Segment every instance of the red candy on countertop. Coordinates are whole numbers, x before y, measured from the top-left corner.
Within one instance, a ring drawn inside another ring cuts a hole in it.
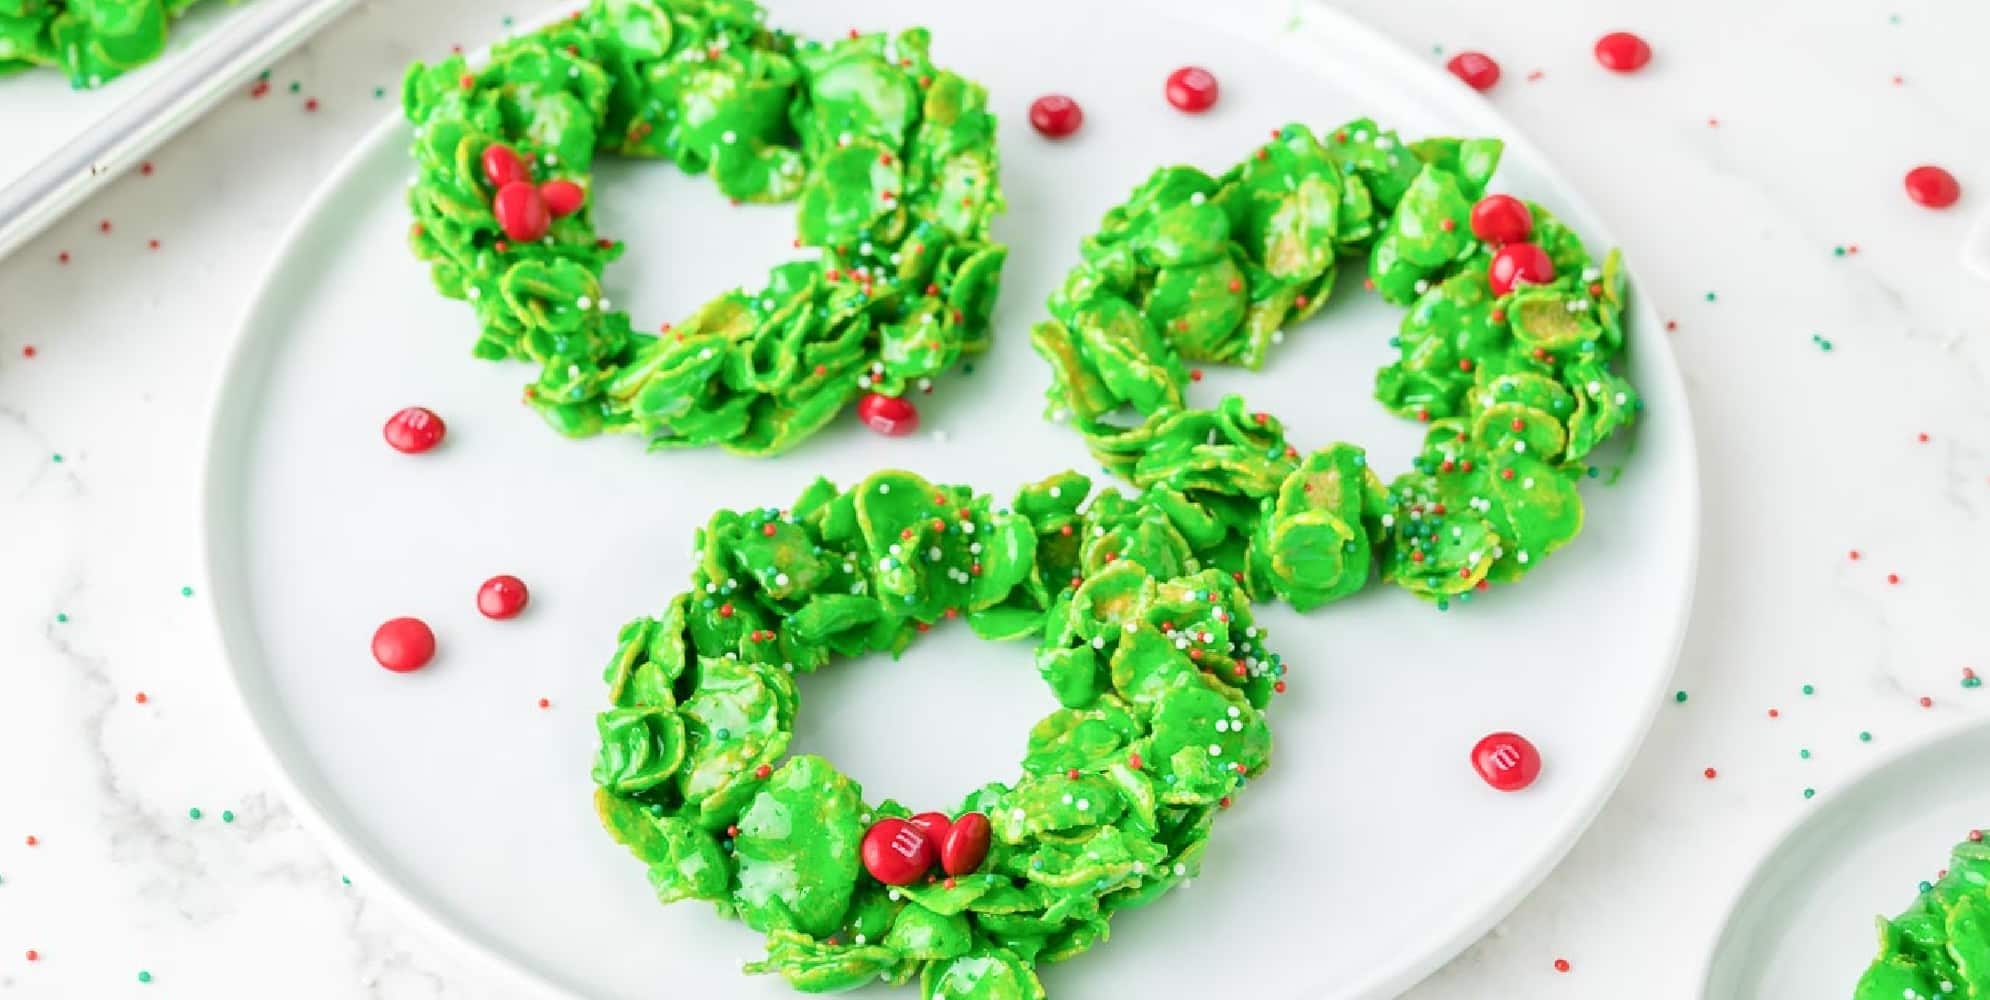
[[[1062,138],[1075,132],[1083,122],[1082,108],[1071,98],[1061,95],[1047,95],[1036,100],[1029,106],[1029,119],[1032,125],[1039,133],[1052,138]]]
[[[1499,64],[1488,55],[1473,51],[1459,53],[1446,62],[1446,68],[1455,76],[1477,91],[1486,91],[1497,83],[1501,74]]]
[[[477,609],[486,617],[496,620],[510,619],[522,612],[529,600],[529,592],[523,581],[513,575],[498,575],[487,580],[480,586],[476,598]]]
[[[1497,732],[1483,738],[1472,748],[1471,759],[1474,768],[1489,785],[1501,791],[1516,791],[1526,788],[1536,780],[1541,768],[1541,757],[1534,745],[1524,737],[1510,732]]]
[[[859,400],[857,410],[860,420],[872,430],[886,436],[903,436],[913,433],[917,428],[919,420],[917,409],[909,400],[873,392],[865,395]]]
[[[934,862],[935,852],[932,842],[920,828],[903,819],[888,817],[879,820],[868,829],[861,843],[860,856],[866,870],[884,884],[898,886],[911,884],[924,875]]]
[[[1166,82],[1165,91],[1168,102],[1180,110],[1193,113],[1205,111],[1216,103],[1218,95],[1218,85],[1215,77],[1202,67],[1188,66],[1179,69],[1170,74]]]
[[[1620,31],[1605,35],[1594,44],[1594,55],[1598,62],[1607,69],[1620,73],[1631,73],[1641,68],[1649,62],[1652,54],[1650,47],[1641,37],[1633,33]]]
[[[1525,241],[1532,233],[1531,212],[1521,200],[1505,194],[1490,194],[1480,199],[1471,210],[1470,223],[1473,234],[1483,241],[1497,245]]]
[[[414,671],[426,665],[433,657],[436,646],[435,638],[429,627],[419,619],[401,616],[383,623],[375,632],[371,644],[372,655],[381,666],[391,671],[402,673]]]
[[[1960,186],[1954,176],[1940,166],[1924,165],[1915,168],[1906,174],[1904,181],[1907,192],[1911,199],[1920,204],[1932,208],[1944,208],[1956,202],[1960,196]]]
[[[1532,243],[1521,242],[1505,244],[1495,254],[1488,268],[1488,279],[1494,294],[1505,295],[1519,284],[1544,284],[1553,280],[1555,276],[1554,262],[1545,251]]]
[[[407,407],[393,414],[383,427],[383,437],[390,446],[403,453],[414,454],[428,451],[442,440],[446,432],[446,425],[438,415],[424,407]]]

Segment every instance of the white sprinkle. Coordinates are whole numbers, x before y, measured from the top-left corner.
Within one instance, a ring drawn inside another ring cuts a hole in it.
[[[1102,636],[1092,638],[1091,645],[1093,649],[1103,649],[1105,642],[1103,636]]]
[[[727,130],[721,134],[721,141],[726,144],[732,144],[736,143],[737,139],[736,133],[732,130]]]
[[[586,296],[580,296],[576,301],[576,306],[581,309],[585,310],[592,308],[592,302],[590,298]]]
[[[1054,486],[1049,489],[1048,493],[1051,498],[1059,498],[1061,495],[1061,487]]]
[[[481,289],[476,286],[471,286],[467,292],[467,297],[472,300],[476,300],[480,298],[481,294]]]
[[[775,585],[779,587],[786,587],[791,583],[789,575],[785,573],[780,573],[775,576],[774,581]]]
[[[1209,752],[1212,757],[1221,756],[1222,752],[1222,747],[1217,744],[1211,744],[1209,747]]]
[[[1524,453],[1526,450],[1526,445],[1524,441],[1515,441],[1513,448],[1514,453]]]
[[[969,544],[969,550],[970,554],[979,554],[982,550],[981,543],[977,542]],[[972,525],[963,525],[964,529]]]
[[[942,550],[937,546],[929,547],[928,554],[929,561],[939,561],[942,557]]]
[[[1601,390],[1601,385],[1599,381],[1591,380],[1586,387],[1588,392],[1593,395],[1600,394]]]
[[[1074,795],[1067,793],[1062,796],[1062,803],[1067,805],[1074,803]]]
[[[600,310],[607,311],[611,309],[611,305],[609,299],[604,296],[599,302]]]
[[[1186,869],[1185,865],[1181,863],[1178,863],[1173,866],[1173,873],[1178,877],[1183,875],[1186,873]]]
[[[1190,204],[1196,206],[1200,206],[1206,202],[1206,195],[1200,192],[1191,195]]]
[[[890,488],[889,484],[880,484],[878,488],[878,493],[882,495],[890,493]]]
[[[1386,528],[1392,527],[1395,522],[1394,516],[1390,514],[1384,514],[1381,518],[1381,525]]]
[[[1272,344],[1282,344],[1285,339],[1285,333],[1281,330],[1275,330],[1271,337]]]
[[[1090,806],[1089,799],[1079,798],[1076,803],[1076,808],[1080,811],[1088,811]]]
[[[1532,477],[1526,477],[1522,482],[1523,488],[1532,489],[1535,485],[1535,479]]]
[[[1227,732],[1229,728],[1229,724],[1227,719],[1219,719],[1215,724],[1215,728],[1219,733],[1223,732]]]
[[[1137,624],[1133,622],[1127,622],[1124,626],[1124,631],[1130,634],[1137,631]]]
[[[1627,403],[1627,393],[1620,392],[1615,395],[1615,402],[1620,405]]]
[[[1240,709],[1235,706],[1230,706],[1227,711],[1228,716],[1233,719],[1239,718],[1241,714]]]
[[[1522,550],[1517,553],[1516,559],[1520,564],[1528,564],[1530,560],[1529,552]]]
[[[1413,288],[1416,293],[1421,294],[1427,292],[1429,286],[1429,282],[1423,279],[1419,279],[1414,283]]]
[[[548,165],[557,165],[558,159],[554,153],[549,152],[543,155],[543,162]]]

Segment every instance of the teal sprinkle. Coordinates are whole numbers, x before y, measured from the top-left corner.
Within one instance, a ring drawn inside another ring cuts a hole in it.
[[[1449,601],[1441,598],[1437,603],[1437,609],[1441,612],[1448,611],[1449,607]]]
[[[235,814],[229,810],[225,810],[221,815],[221,818],[224,823],[232,823],[235,818]]]
[[[384,98],[386,91],[384,87],[376,86],[373,90],[373,97],[376,99]]]
[[[1923,880],[1917,883],[1918,892],[1925,893],[1932,889],[1932,885],[1929,881]]]
[[[293,80],[289,85],[289,92],[295,94],[301,92],[301,82]]]
[[[137,974],[137,980],[141,983],[150,983],[153,979],[152,975],[149,971],[141,970]]]
[[[69,621],[69,617],[64,613],[58,613],[55,617],[55,621],[58,623],[66,623]]]
[[[1706,301],[1713,302],[1717,300],[1717,296],[1715,292],[1709,290],[1705,295]]]
[[[1897,12],[1889,15],[1888,20],[1889,24],[1894,25],[1902,24],[1901,17]]]
[[[1846,249],[1843,245],[1833,246],[1833,255],[1841,257],[1846,255]]]
[[[721,727],[715,731],[714,736],[721,741],[727,741],[730,737],[730,733],[729,729]]]
[[[1862,742],[1871,742],[1872,738],[1872,734],[1868,731],[1861,731],[1858,735],[1859,740]]]
[[[60,453],[56,453],[52,455],[52,462],[59,464],[63,462],[63,457]]]
[[[1962,679],[1961,686],[1965,688],[1975,688],[1981,686],[1981,678],[1973,676]]]
[[[507,15],[500,20],[503,27],[508,28],[512,27],[514,23],[514,17]]]
[[[1675,691],[1674,699],[1676,703],[1684,703],[1688,701],[1688,693],[1684,690]]]
[[[1813,798],[1815,794],[1815,789],[1807,787],[1803,789],[1803,797],[1807,800]]]
[[[271,71],[268,69],[264,69],[259,73],[258,78],[261,81],[267,81],[271,75]]]
[[[191,597],[195,591],[189,586],[183,586],[180,590],[181,596],[186,597]]]
[[[340,877],[342,885],[350,886],[352,884],[349,877],[342,875]]]
[[[1800,749],[1799,753],[1800,759],[1810,759],[1811,755],[1811,751],[1807,749]]]
[[[193,807],[188,810],[188,817],[193,820],[198,820],[202,818],[202,811],[197,807]]]
[[[1804,684],[1801,689],[1802,694],[1808,696],[1814,694],[1815,689],[1813,685],[1809,684]]]

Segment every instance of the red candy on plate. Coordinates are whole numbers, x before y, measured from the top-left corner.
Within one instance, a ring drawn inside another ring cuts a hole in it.
[[[1595,42],[1594,55],[1598,62],[1607,69],[1620,73],[1630,73],[1642,68],[1649,62],[1652,54],[1650,47],[1641,37],[1633,33],[1620,31],[1607,34]]]
[[[1455,76],[1477,91],[1486,91],[1497,83],[1501,76],[1500,65],[1491,57],[1481,52],[1467,51],[1454,55],[1446,64],[1446,68]]]
[[[425,452],[441,442],[446,432],[446,425],[438,415],[424,407],[407,407],[393,414],[383,427],[383,437],[389,445],[398,451],[409,454]]]
[[[988,854],[992,836],[992,828],[987,816],[978,812],[968,812],[956,819],[940,842],[939,857],[943,869],[950,877],[969,874],[979,869]]]
[[[1518,791],[1531,785],[1538,777],[1541,767],[1541,757],[1534,745],[1524,737],[1510,732],[1496,732],[1483,738],[1472,748],[1471,759],[1474,768],[1485,781],[1494,788],[1503,791]]]
[[[860,856],[866,870],[883,884],[898,886],[908,885],[918,880],[933,864],[936,855],[932,842],[920,828],[903,819],[888,817],[875,822],[865,834],[860,846]]]
[[[1471,208],[1470,223],[1473,234],[1483,241],[1497,245],[1524,241],[1532,234],[1532,214],[1523,201],[1506,194],[1491,194],[1482,198]]]
[[[374,633],[371,643],[372,655],[381,666],[391,671],[402,673],[414,671],[426,665],[433,657],[436,646],[435,637],[429,627],[418,618],[401,617],[384,622]]]
[[[916,407],[909,400],[873,392],[865,395],[858,401],[857,412],[860,420],[873,431],[886,436],[905,436],[916,431],[919,419]]]
[[[1193,66],[1179,68],[1170,74],[1166,81],[1165,91],[1168,102],[1180,110],[1192,113],[1205,111],[1216,103],[1218,95],[1218,85],[1215,77],[1204,68]]]
[[[1554,280],[1555,272],[1553,261],[1546,252],[1532,243],[1520,242],[1503,245],[1495,254],[1488,268],[1488,279],[1494,294],[1505,295],[1516,286],[1528,284],[1544,284]]]
[[[522,612],[529,600],[529,592],[523,581],[513,575],[498,575],[487,580],[479,588],[476,598],[477,609],[486,617],[496,620],[510,619]]]
[[[1942,167],[1931,165],[1924,165],[1915,168],[1907,173],[1904,179],[1905,188],[1910,198],[1921,205],[1932,208],[1944,208],[1956,202],[1960,196],[1960,186],[1955,177]]]
[[[1029,119],[1033,127],[1040,133],[1051,138],[1062,138],[1075,132],[1083,122],[1082,108],[1071,98],[1061,95],[1048,95],[1037,99],[1029,106]]]

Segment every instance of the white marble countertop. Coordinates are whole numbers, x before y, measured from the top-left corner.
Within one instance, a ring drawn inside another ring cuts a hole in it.
[[[1524,9],[1438,0],[1342,0],[1413,51],[1485,50],[1502,61],[1506,77],[1489,95],[1551,154],[1612,222],[1673,333],[1694,402],[1703,466],[1706,523],[1697,609],[1677,677],[1689,700],[1668,704],[1621,790],[1559,870],[1498,929],[1411,994],[1415,997],[1687,997],[1727,894],[1780,827],[1855,768],[1913,737],[1990,715],[1990,692],[1959,687],[1963,667],[1990,670],[1990,630],[1979,593],[1990,539],[1990,295],[1956,264],[1971,214],[1990,209],[1989,65],[1979,58],[1990,8],[1957,0],[1751,3],[1543,0]],[[500,9],[476,0],[375,0],[273,69],[267,97],[237,96],[151,157],[155,170],[121,179],[0,266],[0,761],[0,994],[41,998],[122,996],[146,970],[155,996],[484,997],[493,991],[341,877],[275,796],[217,684],[194,579],[195,467],[207,397],[244,292],[294,208],[356,136],[388,110],[404,63],[457,42],[473,48],[501,34]],[[1616,27],[1639,30],[1658,53],[1644,73],[1612,78],[1592,63],[1593,39]],[[1963,203],[1940,213],[1910,203],[1900,177],[1921,162],[1945,164],[1964,184]]]

